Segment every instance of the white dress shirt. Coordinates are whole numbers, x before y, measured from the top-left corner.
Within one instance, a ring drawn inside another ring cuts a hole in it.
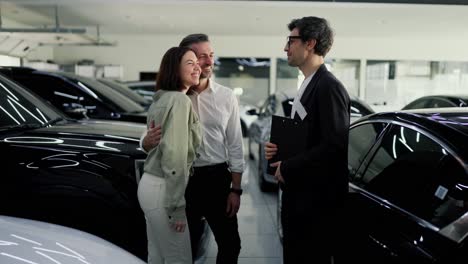
[[[202,142],[198,150],[198,156],[193,165],[195,167],[205,166],[228,162],[230,170],[233,172],[243,173],[244,167],[243,146],[238,101],[232,90],[210,80],[207,88],[199,94],[193,91],[189,94],[194,109],[198,114],[202,129]]]
[[[316,72],[314,72],[302,82],[301,86],[296,95],[294,99],[292,108],[291,113],[291,118],[293,118],[297,111],[302,121],[305,117],[305,116],[308,113],[305,113],[305,110],[300,101],[305,90],[308,85],[312,79],[315,73]],[[306,114],[304,115],[303,113],[304,113]]]

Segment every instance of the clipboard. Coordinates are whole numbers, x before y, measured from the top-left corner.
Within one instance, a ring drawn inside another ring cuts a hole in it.
[[[308,123],[306,122],[299,121],[289,118],[273,115],[272,118],[270,138],[270,142],[275,144],[278,146],[278,150],[277,154],[268,161],[267,173],[271,175],[275,175],[276,167],[270,167],[270,164],[279,161],[285,160],[294,156],[301,152],[305,151],[307,145],[308,127]]]

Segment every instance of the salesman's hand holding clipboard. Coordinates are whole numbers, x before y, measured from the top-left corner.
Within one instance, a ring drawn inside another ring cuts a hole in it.
[[[281,161],[286,160],[306,150],[308,129],[306,122],[303,122],[292,119],[274,115],[272,118],[270,141],[265,143],[265,155],[269,165],[268,173],[275,176],[278,181],[284,183],[284,180],[280,172]]]
[[[274,156],[276,155],[278,149],[276,144],[270,142],[266,142],[265,145],[265,156],[267,160],[269,160]],[[275,168],[275,173],[273,174],[278,181],[284,184],[284,180],[282,177],[280,170],[281,161],[278,161],[270,164],[269,162],[269,166],[272,168]],[[270,171],[270,167],[266,170]]]

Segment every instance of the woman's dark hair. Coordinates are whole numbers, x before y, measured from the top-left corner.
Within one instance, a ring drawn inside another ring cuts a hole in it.
[[[334,38],[334,33],[327,20],[322,18],[310,16],[308,17],[304,17],[299,19],[295,19],[291,21],[288,25],[289,30],[291,31],[295,28],[297,28],[303,42],[307,41],[314,38],[317,42],[315,46],[315,54],[325,57],[331,48],[333,44]]]
[[[183,56],[189,51],[194,51],[188,47],[172,47],[165,53],[162,59],[157,77],[156,84],[156,91],[160,90],[164,90],[179,91],[182,89],[182,83],[180,73],[180,66]]]

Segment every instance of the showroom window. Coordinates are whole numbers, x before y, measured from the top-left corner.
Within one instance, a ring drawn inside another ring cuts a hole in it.
[[[259,102],[264,102],[269,93],[270,65],[270,59],[264,58],[227,58],[219,57],[215,63],[215,80],[220,84],[231,88],[238,97],[240,103],[248,104],[255,106],[259,106]]]
[[[381,61],[369,60],[366,67],[365,100],[376,112],[385,111],[392,111],[401,109],[413,101],[423,96],[434,95],[447,95],[466,94],[468,85],[468,62],[452,62],[418,61]]]
[[[344,85],[350,95],[359,96],[359,78],[360,60],[349,60],[327,59],[325,63],[328,70],[332,72]],[[277,77],[276,84],[276,92],[285,94],[290,97],[294,97],[301,84],[304,79],[304,77],[297,67],[292,67],[288,65],[287,60],[288,59],[280,58],[277,61],[277,69],[276,73]]]
[[[370,192],[409,212],[438,226],[444,225],[456,219],[466,210],[465,204],[455,185],[461,179],[466,177],[464,171],[454,158],[450,155],[444,147],[422,133],[403,126],[394,125],[388,133],[386,133],[379,148],[371,161],[363,177],[364,188]]]

